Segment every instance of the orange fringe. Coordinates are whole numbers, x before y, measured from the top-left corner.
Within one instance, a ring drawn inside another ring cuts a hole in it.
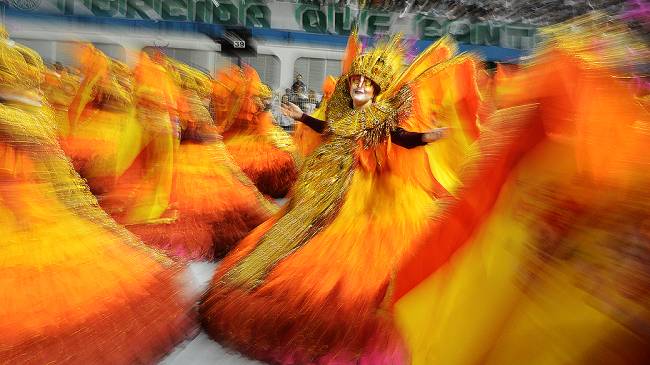
[[[263,136],[250,135],[226,140],[226,145],[235,162],[263,194],[268,195],[274,198],[281,198],[286,196],[297,176],[297,171],[293,157],[289,152],[282,151],[274,146]]]

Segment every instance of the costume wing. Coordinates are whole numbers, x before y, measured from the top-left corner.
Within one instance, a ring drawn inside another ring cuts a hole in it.
[[[477,57],[468,54],[452,57],[457,47],[450,38],[443,38],[423,52],[400,76],[383,97],[391,98],[400,102],[409,113],[401,113],[398,126],[408,131],[426,132],[439,127],[451,128],[447,137],[429,144],[423,148],[408,150],[396,148],[391,162],[393,167],[405,172],[406,167],[400,166],[404,161],[419,161],[419,165],[408,167],[419,172],[417,178],[422,184],[429,185],[426,179],[433,179],[436,183],[431,188],[438,189],[439,185],[453,195],[460,183],[458,172],[462,163],[472,152],[472,144],[479,135],[478,116],[481,99],[476,82],[476,77],[480,62]],[[423,152],[425,156],[416,156]]]

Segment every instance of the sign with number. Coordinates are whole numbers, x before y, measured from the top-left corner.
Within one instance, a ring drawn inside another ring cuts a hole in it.
[[[252,39],[251,30],[241,27],[226,27],[224,30],[223,36],[218,40],[221,45],[221,52],[230,53],[238,57],[251,56],[256,54],[256,50],[255,41]]]

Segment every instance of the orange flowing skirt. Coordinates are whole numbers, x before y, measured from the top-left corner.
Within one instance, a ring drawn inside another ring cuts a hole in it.
[[[284,151],[273,145],[266,135],[251,135],[241,134],[226,139],[225,143],[229,152],[233,157],[236,163],[242,170],[253,182],[260,192],[274,198],[281,198],[286,196],[294,182],[297,176],[296,164],[294,158],[290,152]]]
[[[92,190],[101,189],[101,183],[106,179],[115,179],[119,173],[116,169],[118,164],[116,160],[117,152],[122,144],[130,142],[124,140],[124,132],[130,125],[128,120],[133,116],[127,112],[115,112],[96,109],[87,111],[86,117],[73,128],[69,127],[68,135],[59,135],[60,145],[66,154],[72,161],[76,171],[89,180]],[[60,126],[63,122],[60,115],[57,121]],[[139,146],[130,146],[135,150]],[[101,182],[94,185],[95,180]]]
[[[191,301],[180,292],[180,269],[164,256],[146,247],[97,208],[95,199],[83,188],[83,184],[63,157],[52,157],[46,165],[32,160],[35,153],[20,151],[7,144],[0,144],[0,230],[3,238],[0,253],[0,363],[21,364],[65,363],[70,364],[126,364],[155,362],[183,338],[190,325]],[[50,181],[38,176],[49,167]]]
[[[233,286],[223,281],[224,275],[257,246],[260,240],[286,211],[282,212],[253,231],[225,258],[214,278],[201,306],[202,319],[204,326],[212,337],[252,357],[275,364],[353,364],[392,365],[405,364],[407,360],[400,337],[394,327],[391,315],[384,306],[386,298],[390,296],[391,278],[396,266],[412,249],[412,239],[421,233],[434,202],[430,195],[410,182],[394,176],[379,176],[363,171],[356,171],[338,214],[335,219],[316,235],[273,267],[260,285],[252,290]]]
[[[650,203],[649,113],[640,106],[618,68],[605,68],[611,59],[598,58],[598,64],[587,62],[573,49],[569,52],[557,50],[546,51],[530,65],[498,88],[502,94],[499,104],[510,107],[499,111],[479,139],[483,158],[470,166],[458,199],[449,205],[441,220],[423,238],[423,244],[397,274],[395,314],[415,364],[647,364],[649,359],[650,287],[648,277],[648,207]]]
[[[176,154],[174,166],[174,179],[171,195],[174,208],[177,212],[175,220],[169,223],[131,225],[129,229],[149,244],[162,249],[174,256],[189,259],[212,259],[222,257],[240,240],[254,228],[269,218],[276,208],[273,204],[265,199],[235,165],[227,154],[221,141],[202,144],[189,141],[181,144]]]
[[[221,142],[200,144],[184,141],[180,146],[173,139],[165,111],[142,109],[136,115],[119,113],[97,110],[90,112],[84,123],[77,127],[73,134],[62,141],[67,155],[71,157],[76,168],[87,180],[92,192],[97,195],[103,208],[147,244],[164,250],[174,257],[192,260],[210,260],[223,255],[252,229],[267,219],[276,208],[264,199],[255,188],[230,160]]]

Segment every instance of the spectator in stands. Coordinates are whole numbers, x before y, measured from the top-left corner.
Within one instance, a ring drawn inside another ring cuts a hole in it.
[[[299,93],[302,88],[303,91],[306,90],[306,86],[302,80],[302,75],[300,74],[296,74],[294,82],[292,85],[292,89],[293,93]]]
[[[280,114],[280,116],[277,120],[278,125],[284,129],[284,130],[289,132],[293,130],[293,127],[295,122],[292,118],[288,117],[283,114]],[[281,99],[281,103],[283,104],[289,101],[290,101],[290,94],[284,94]]]
[[[306,88],[303,84],[303,86],[300,86],[293,89],[293,93],[290,95],[288,100],[292,103],[299,106],[302,110],[307,110],[308,98],[306,92]]]
[[[304,111],[308,114],[311,114],[316,108],[318,104],[318,99],[316,94],[315,91],[310,89],[308,92],[307,99],[307,109]]]

